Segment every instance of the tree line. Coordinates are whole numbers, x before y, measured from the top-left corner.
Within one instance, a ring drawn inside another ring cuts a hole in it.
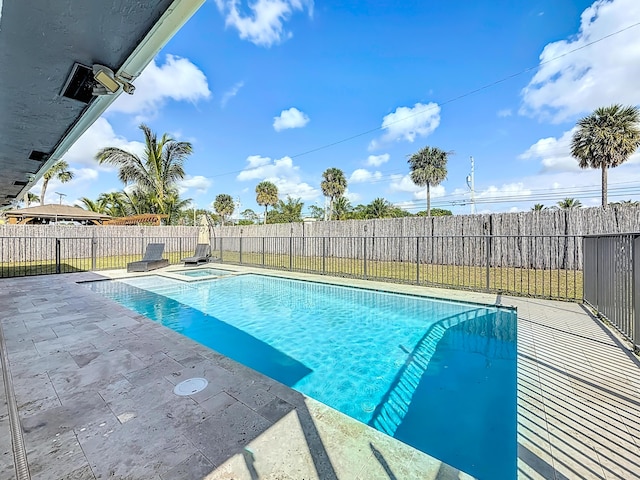
[[[230,194],[218,194],[213,203],[213,211],[191,208],[191,199],[181,199],[176,183],[185,177],[184,164],[192,152],[192,143],[175,140],[165,133],[160,139],[143,123],[140,127],[144,135],[145,143],[144,155],[140,156],[116,147],[104,147],[95,156],[98,163],[118,167],[118,177],[123,184],[121,191],[100,194],[95,201],[85,197],[80,200],[85,209],[117,217],[149,213],[166,215],[166,224],[189,224],[196,215],[206,214],[222,225],[229,224],[235,211],[235,204]],[[309,206],[310,216],[316,220],[337,220],[404,217],[413,216],[451,215],[451,211],[431,208],[431,188],[446,180],[448,159],[454,153],[432,146],[425,146],[408,157],[410,176],[415,185],[426,188],[426,210],[413,214],[380,197],[367,204],[352,205],[346,196],[347,182],[343,170],[333,167],[323,171],[320,187],[327,200],[325,209],[313,204]],[[607,171],[624,163],[640,147],[640,110],[635,106],[615,105],[596,109],[592,114],[579,120],[571,144],[571,153],[581,168],[601,169],[602,207],[607,207]],[[285,200],[279,198],[278,186],[265,179],[256,185],[256,203],[264,208],[264,214],[260,215],[249,208],[239,213],[239,224],[302,222],[304,204],[301,199],[287,196]],[[26,206],[38,200],[44,206],[48,183],[54,178],[63,183],[73,180],[73,174],[65,160],[59,160],[44,174],[40,196],[27,192],[24,199]],[[580,200],[568,198],[559,202],[555,207],[565,209],[580,208]],[[545,210],[545,205],[537,204],[531,210]],[[629,201],[620,204],[638,203]]]

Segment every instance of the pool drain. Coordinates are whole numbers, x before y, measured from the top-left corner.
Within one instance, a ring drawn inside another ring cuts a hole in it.
[[[175,386],[174,391],[175,394],[181,396],[187,396],[192,395],[201,391],[208,385],[208,381],[203,378],[191,378],[181,382]]]

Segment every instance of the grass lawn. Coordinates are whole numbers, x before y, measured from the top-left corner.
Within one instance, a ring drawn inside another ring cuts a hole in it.
[[[475,266],[420,264],[398,261],[369,261],[365,262],[361,259],[308,257],[273,254],[243,253],[241,260],[239,252],[223,251],[222,259],[224,263],[239,264],[312,273],[414,284],[450,287],[534,297],[569,300],[582,300],[583,272],[578,270],[550,270],[498,267],[490,267],[487,289],[487,268]],[[61,259],[60,274],[81,271],[115,269],[124,269],[129,262],[140,260],[142,255],[122,255],[118,256],[97,257],[93,269],[92,258]],[[26,262],[0,263],[0,277],[14,277],[57,273],[54,260],[43,262]],[[185,252],[165,252],[164,258],[168,259],[171,264],[178,264],[181,258],[189,255]]]

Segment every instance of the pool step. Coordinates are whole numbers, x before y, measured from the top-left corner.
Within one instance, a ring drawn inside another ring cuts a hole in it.
[[[399,372],[391,387],[374,412],[372,417],[368,424],[389,435],[393,436],[409,410],[409,405],[424,373],[427,369],[430,361],[437,348],[438,343],[449,328],[470,320],[486,315],[486,309],[476,309],[441,320],[432,325],[409,355],[405,364]]]

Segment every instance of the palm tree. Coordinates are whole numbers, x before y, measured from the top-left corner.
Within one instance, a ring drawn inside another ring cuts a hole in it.
[[[232,215],[235,209],[235,205],[232,196],[227,194],[220,194],[216,196],[214,203],[214,210],[220,216],[222,226],[224,226],[226,217]]]
[[[270,215],[270,223],[284,223],[303,222],[301,213],[304,205],[300,198],[294,198],[287,196],[286,202],[279,200],[277,204],[271,212]]]
[[[350,202],[345,196],[341,196],[336,199],[334,206],[335,214],[337,220],[344,220],[348,218],[352,210],[352,207]]]
[[[542,204],[536,204],[530,209],[533,211],[541,211],[546,209],[546,207]]]
[[[431,216],[430,199],[430,187],[439,185],[446,177],[447,173],[447,161],[452,152],[446,152],[440,148],[427,146],[410,156],[408,161],[411,171],[410,176],[412,181],[419,186],[426,186],[427,206],[427,216]]]
[[[39,202],[41,198],[37,195],[30,192],[27,192],[24,197],[25,208],[29,208],[31,202]]]
[[[122,192],[110,192],[100,194],[97,199],[97,202],[102,208],[103,213],[113,217],[121,217],[126,216],[125,202],[125,198]]]
[[[105,206],[99,200],[95,201],[92,200],[87,197],[83,197],[79,199],[83,206],[86,210],[98,213],[105,213]]]
[[[572,198],[566,198],[562,200],[557,202],[557,205],[559,209],[565,210],[569,210],[576,209],[582,207],[580,200]]]
[[[63,160],[59,160],[51,166],[43,176],[43,183],[40,195],[40,204],[41,206],[45,204],[45,197],[48,184],[50,180],[54,178],[58,180],[62,183],[66,183],[74,178],[74,173],[69,170],[69,166],[67,162]]]
[[[146,125],[142,124],[138,127],[143,131],[145,138],[145,150],[143,158],[116,147],[107,147],[102,149],[96,154],[96,158],[100,164],[110,164],[119,167],[119,179],[126,185],[134,184],[140,193],[148,194],[151,198],[154,212],[139,212],[142,213],[157,213],[170,214],[168,207],[172,202],[175,191],[176,182],[184,178],[185,174],[183,166],[186,159],[192,152],[191,142],[179,142],[170,137],[165,132],[159,142],[155,133],[150,130]]]
[[[602,207],[607,208],[607,169],[616,167],[626,161],[640,147],[640,110],[635,106],[624,106],[617,104],[607,107],[601,107],[597,109],[590,115],[579,120],[577,124],[578,129],[573,135],[571,147],[571,153],[579,162],[580,168],[599,168],[602,172]]]
[[[268,206],[275,206],[278,201],[278,189],[276,185],[271,182],[267,181],[261,181],[256,187],[256,200],[258,204],[265,207],[265,212],[264,223],[266,223]]]
[[[179,219],[183,210],[189,208],[192,202],[192,199],[181,199],[177,190],[178,189],[172,189],[169,194],[166,198],[166,213],[168,216],[166,220],[166,225],[174,225]]]
[[[610,203],[613,205],[616,205],[626,207],[633,207],[640,206],[640,201],[624,200],[617,202]]]
[[[378,197],[371,202],[366,208],[367,212],[367,218],[386,218],[391,217],[393,206],[389,201],[383,198]]]
[[[341,197],[347,189],[347,181],[343,171],[337,168],[328,168],[322,175],[323,180],[320,186],[325,197],[329,197],[329,208],[327,218],[328,220],[332,220],[334,203],[335,199]]]

